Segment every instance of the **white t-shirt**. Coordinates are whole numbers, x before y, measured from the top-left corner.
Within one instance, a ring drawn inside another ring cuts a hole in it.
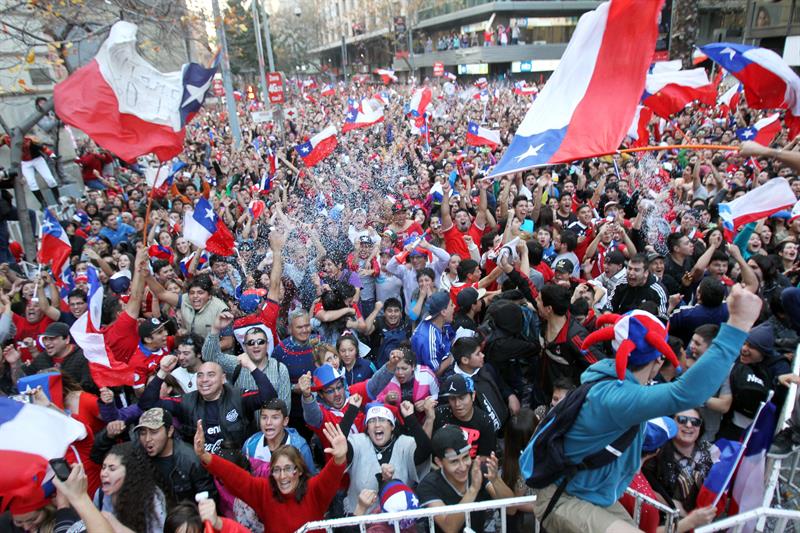
[[[180,367],[172,371],[171,374],[181,385],[185,393],[191,392],[196,390],[197,384],[196,373],[191,373],[184,368]]]

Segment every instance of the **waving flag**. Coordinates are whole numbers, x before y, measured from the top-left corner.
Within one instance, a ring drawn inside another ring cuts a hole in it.
[[[313,78],[311,79],[307,79],[302,82],[302,88],[305,89],[309,90],[317,88],[318,86],[315,80]]]
[[[394,70],[390,69],[376,69],[374,72],[380,76],[384,84],[388,85],[393,82],[397,82],[399,80],[395,74]]]
[[[488,82],[486,78],[485,77],[481,77],[473,83],[474,86],[479,89],[484,89],[488,87]]]
[[[19,402],[6,397],[0,397],[0,469],[4,473],[0,478],[0,499],[2,503],[1,512],[10,507],[17,514],[22,514],[39,509],[46,503],[45,483],[52,479],[52,472],[47,464],[49,460],[63,457],[72,442],[85,438],[87,434],[84,424],[56,410],[36,405]]]
[[[772,443],[776,422],[776,406],[768,400],[759,410],[745,438],[745,451],[737,472],[731,493],[732,501],[728,512],[731,516],[757,508],[761,506],[765,491],[765,471],[766,455]],[[755,519],[747,524],[739,531],[750,532],[754,531]]]
[[[345,121],[341,131],[345,133],[354,129],[369,127],[384,120],[384,114],[383,107],[377,102],[373,100],[364,98],[357,106],[350,107],[345,117]]]
[[[738,108],[739,102],[743,91],[743,87],[741,83],[737,83],[732,86],[721,95],[717,101],[717,105],[721,115],[727,117],[732,112]]]
[[[719,214],[723,221],[723,229],[727,238],[732,237],[735,229],[745,224],[759,220],[781,210],[790,208],[796,203],[796,198],[787,180],[781,177],[772,179],[730,202],[723,202],[719,204]]]
[[[423,116],[432,99],[432,93],[430,87],[423,87],[415,90],[408,105],[408,113],[415,118],[419,118]]]
[[[443,76],[452,82],[455,82],[457,78],[457,75],[451,72],[445,72]]]
[[[789,109],[784,119],[790,130],[790,136],[794,137],[800,129],[800,78],[780,56],[771,50],[742,44],[730,43],[714,43],[699,48],[702,52],[725,69],[743,84],[747,105],[754,109]]]
[[[776,113],[757,121],[754,125],[742,128],[736,130],[737,138],[743,141],[754,141],[767,147],[781,130],[780,114]]]
[[[372,99],[378,102],[383,105],[389,104],[390,98],[389,92],[384,90],[378,92],[373,95]]]
[[[641,103],[651,109],[656,115],[666,118],[682,110],[696,100],[712,107],[716,102],[717,91],[715,85],[710,82],[704,68],[698,68],[693,70],[669,71],[669,70],[647,75],[644,94]]]
[[[333,152],[338,143],[336,135],[336,129],[332,126],[328,126],[305,142],[295,146],[295,149],[300,156],[307,167],[313,167]]]
[[[651,60],[658,32],[656,21],[663,2],[650,0],[611,0],[582,16],[556,70],[529,109],[507,151],[491,173],[494,177],[534,167],[575,160],[612,152],[618,148],[629,128],[645,86],[645,76]],[[598,111],[602,110],[602,120],[598,120]]]
[[[66,123],[83,131],[101,146],[131,163],[139,156],[152,152],[162,161],[167,161],[181,152],[185,136],[184,127],[200,109],[216,72],[218,59],[210,69],[194,63],[185,64],[180,71],[162,73],[139,56],[136,50],[137,25],[122,20],[114,24],[108,37],[93,60],[54,87],[54,99],[56,114]]]
[[[724,508],[724,501],[723,497],[729,487],[729,484],[735,470],[739,463],[741,449],[742,445],[738,442],[732,442],[726,439],[719,439],[715,444],[720,451],[719,459],[713,465],[707,475],[696,499],[696,507],[698,508],[723,503],[720,507]]]
[[[626,135],[634,141],[631,145],[632,147],[645,146],[648,144],[650,139],[649,124],[652,118],[653,112],[647,107],[639,105],[637,108],[633,121]]]
[[[183,259],[179,262],[179,267],[184,278],[187,278],[189,275],[189,266],[192,260],[197,252],[195,251],[188,255]],[[208,266],[208,261],[209,257],[207,252],[204,249],[200,254],[196,267],[196,271],[199,271]]]
[[[17,390],[22,394],[30,393],[38,387],[40,387],[49,400],[60,408],[63,408],[63,382],[61,373],[57,371],[56,372],[40,373],[20,377],[17,382]]]
[[[50,210],[46,209],[44,213],[44,219],[41,226],[41,241],[40,248],[37,254],[37,261],[43,265],[51,264],[52,273],[55,278],[59,278],[63,266],[72,251],[72,247],[66,233],[59,222]]]
[[[514,94],[521,95],[534,95],[538,93],[538,88],[535,86],[528,86],[524,81],[520,81],[515,83]]]
[[[320,95],[324,97],[333,96],[335,95],[335,90],[334,86],[330,84],[326,84],[320,93]]]
[[[470,121],[467,128],[466,140],[467,144],[473,146],[480,146],[484,145],[494,147],[500,145],[500,138],[499,131],[495,130],[490,130],[479,125],[476,122]]]
[[[307,101],[315,105],[319,103],[318,102],[317,100],[314,96],[309,93],[303,92],[302,94],[302,98],[306,101]]]
[[[187,212],[184,219],[184,227],[183,236],[198,247],[203,248],[214,254],[225,256],[233,255],[235,246],[234,238],[222,219],[216,215],[213,208],[206,198],[201,197],[196,204],[193,211]]]

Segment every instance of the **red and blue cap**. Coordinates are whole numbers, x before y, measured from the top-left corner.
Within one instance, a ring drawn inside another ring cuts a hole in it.
[[[339,379],[345,380],[345,373],[343,369],[338,370],[329,364],[325,363],[316,369],[313,374],[313,381],[312,390],[316,392],[320,391],[327,386]]]
[[[419,500],[409,486],[397,480],[394,479],[387,482],[382,488],[379,495],[381,509],[383,513],[392,512],[397,512],[416,509],[419,508]]]
[[[650,313],[640,310],[635,310],[622,315],[609,313],[601,316],[597,320],[598,329],[586,337],[582,344],[581,349],[586,350],[592,345],[599,342],[610,341],[616,353],[616,367],[617,375],[620,381],[624,381],[627,366],[642,366],[656,359],[662,355],[668,359],[676,369],[680,369],[680,364],[675,354],[666,341],[667,337],[667,329],[659,319]],[[609,325],[613,327],[602,327]]]

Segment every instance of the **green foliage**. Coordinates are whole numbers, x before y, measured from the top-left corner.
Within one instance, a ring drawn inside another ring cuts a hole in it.
[[[250,10],[244,7],[244,0],[230,0],[223,16],[232,74],[237,75],[251,71],[256,71],[258,67],[258,61],[256,43],[256,38],[253,21]]]

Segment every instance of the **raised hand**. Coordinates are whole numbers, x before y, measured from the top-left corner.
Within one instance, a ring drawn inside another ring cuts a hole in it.
[[[363,398],[358,394],[352,394],[348,399],[348,403],[360,409],[361,406],[363,402]]]
[[[200,459],[203,464],[209,464],[211,460],[211,454],[206,451],[205,446],[205,436],[201,419],[197,421],[197,426],[193,441],[193,445],[195,453]]]
[[[415,406],[409,401],[403,401],[400,405],[400,412],[403,417],[407,417],[413,414],[415,410]]]
[[[311,396],[311,391],[312,377],[311,372],[307,372],[298,379],[298,387],[302,395],[307,398]]]
[[[384,463],[386,464],[381,465],[381,473],[383,481],[389,481],[394,478],[395,470],[394,466],[388,463]]]
[[[125,421],[120,420],[115,420],[108,423],[106,427],[107,436],[113,438],[114,438],[122,434],[126,427]]]
[[[340,427],[336,424],[326,422],[323,430],[323,434],[330,443],[330,447],[324,449],[324,452],[332,455],[335,463],[339,465],[345,464],[347,452],[347,440]]]
[[[165,373],[169,374],[177,365],[178,361],[177,356],[170,354],[165,356],[161,360],[160,365],[160,369]]]

